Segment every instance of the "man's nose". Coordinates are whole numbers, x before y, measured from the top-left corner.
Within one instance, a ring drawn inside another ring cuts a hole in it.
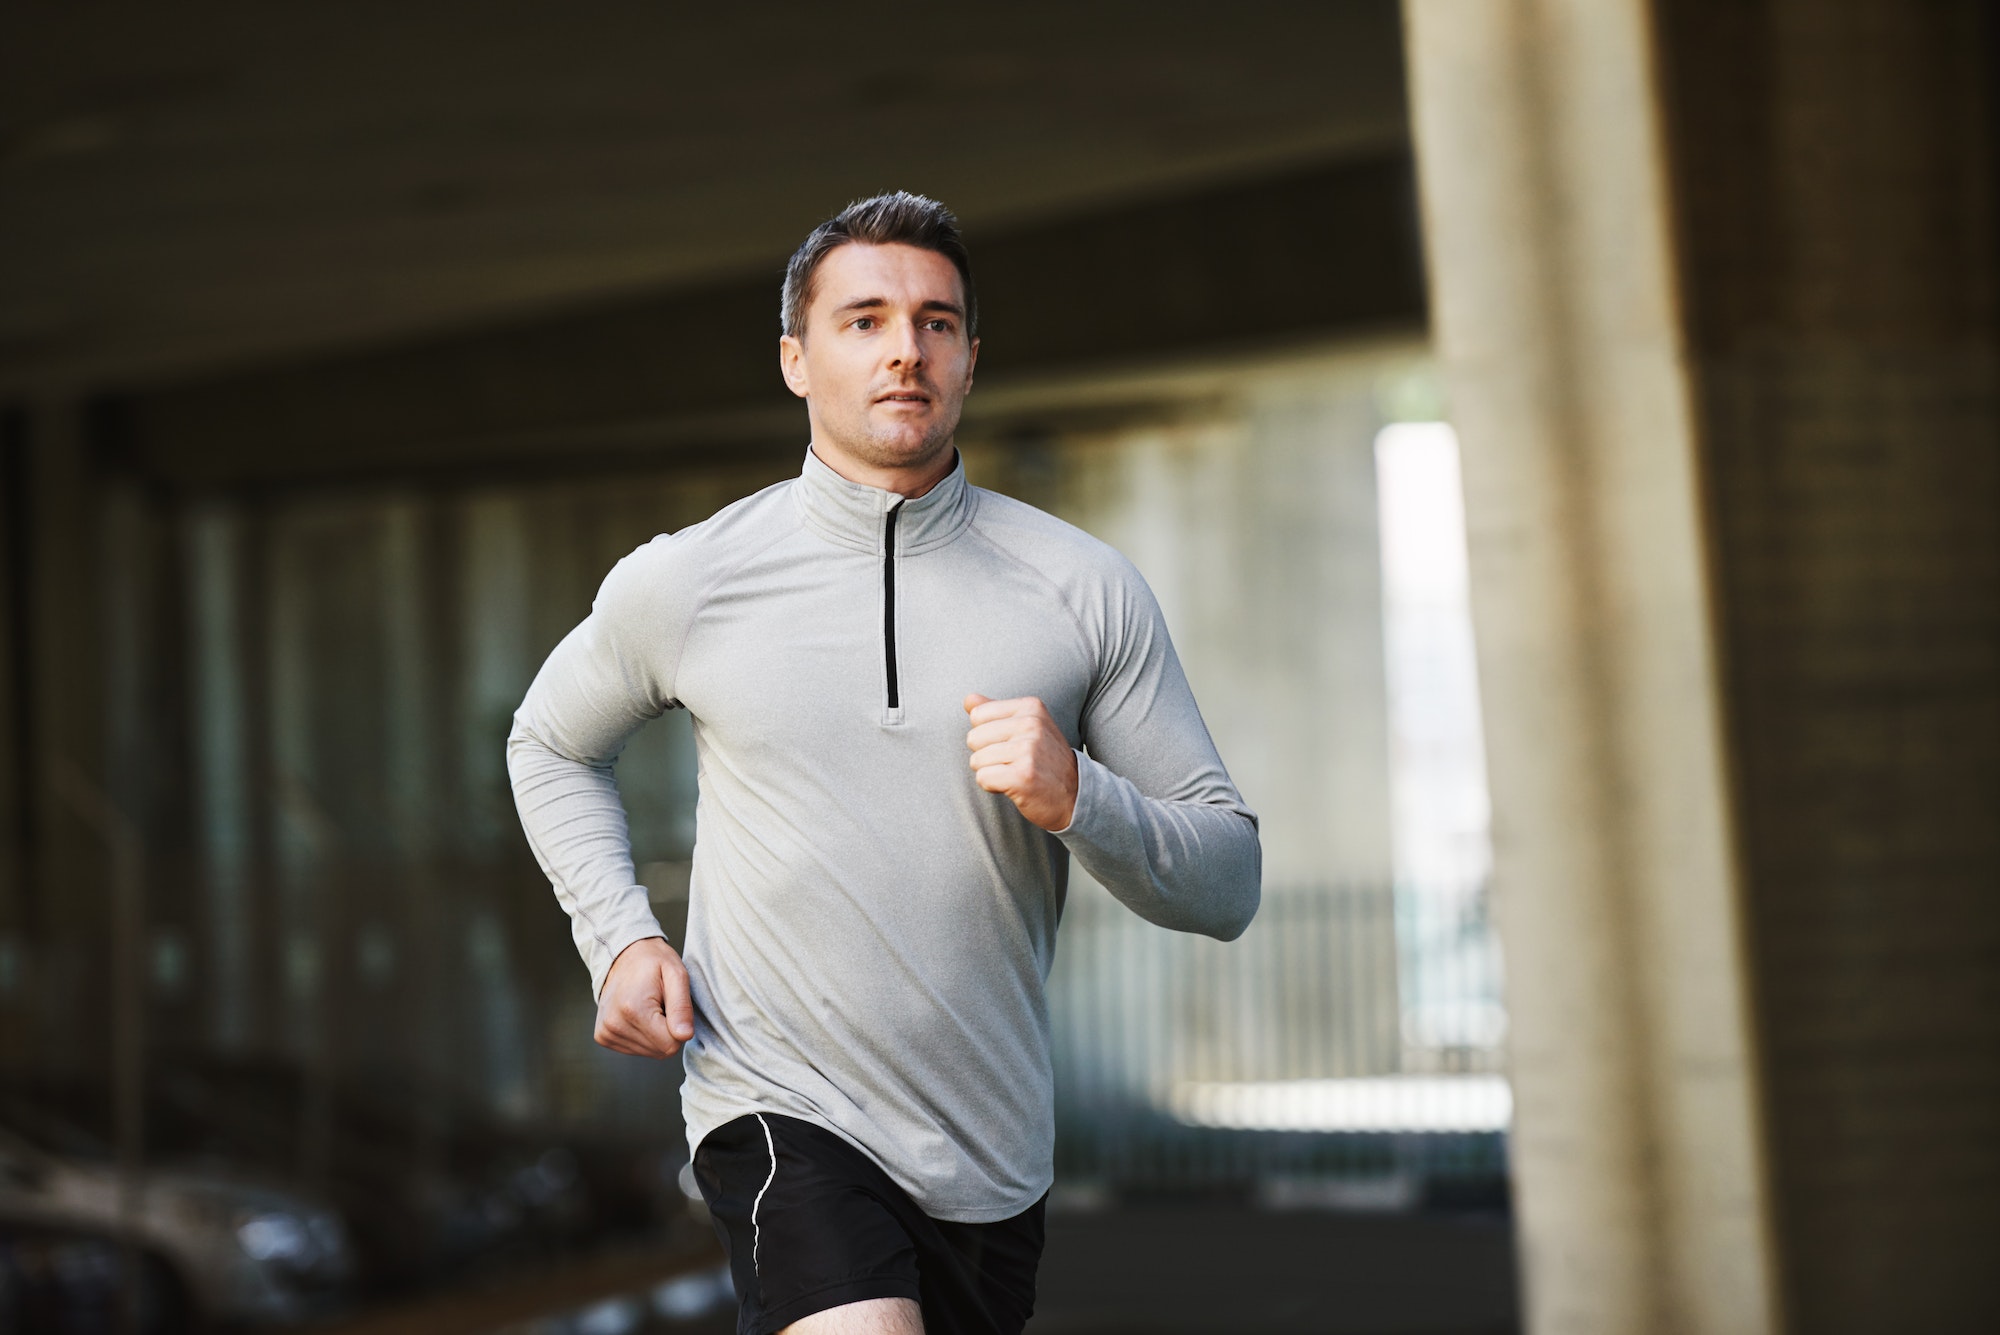
[[[923,356],[916,323],[912,321],[898,321],[889,351],[890,366],[912,370],[921,365]]]

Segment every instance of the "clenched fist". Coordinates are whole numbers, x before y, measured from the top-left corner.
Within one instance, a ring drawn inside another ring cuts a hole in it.
[[[694,1033],[693,1012],[687,972],[677,952],[662,937],[653,936],[630,943],[615,958],[602,989],[594,1035],[596,1043],[622,1053],[659,1058],[672,1057]]]
[[[1048,831],[1062,830],[1071,823],[1078,787],[1076,754],[1040,699],[1031,696],[996,701],[978,694],[968,694],[963,703],[972,725],[967,736],[971,766],[982,789],[1009,797],[1027,820]]]

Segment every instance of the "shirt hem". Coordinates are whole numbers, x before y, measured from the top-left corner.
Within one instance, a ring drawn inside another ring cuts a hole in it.
[[[762,1113],[794,1118],[812,1125],[840,1138],[875,1163],[911,1200],[927,1216],[944,1222],[975,1224],[995,1223],[1013,1218],[1039,1201],[1053,1186],[1053,1173],[1014,1202],[998,1206],[963,1206],[940,1203],[919,1193],[880,1156],[822,1115],[804,1105],[784,1106],[774,1102],[749,1100],[730,1100],[723,1109],[712,1115],[714,1119],[685,1116],[690,1157],[699,1149],[700,1142],[711,1132],[739,1116]]]

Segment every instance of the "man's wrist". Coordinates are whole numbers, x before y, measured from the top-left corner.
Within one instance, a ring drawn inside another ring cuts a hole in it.
[[[663,932],[655,923],[621,938],[615,937],[605,945],[608,953],[602,966],[602,972],[595,977],[593,991],[594,999],[601,1002],[609,979],[616,968],[620,959],[634,946],[646,941],[657,940],[670,947]]]
[[[1062,827],[1049,831],[1057,835],[1067,834],[1075,829],[1078,815],[1082,807],[1083,789],[1084,757],[1080,751],[1071,747],[1071,760],[1073,768],[1073,780],[1068,821]]]
[[[658,941],[667,947],[671,945],[663,933],[655,933],[644,936],[636,937],[624,944],[613,957],[612,964],[615,968],[618,959],[625,953],[634,947],[650,941]]]

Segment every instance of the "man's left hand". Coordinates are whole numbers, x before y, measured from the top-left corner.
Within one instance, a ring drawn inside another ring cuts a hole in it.
[[[1010,797],[1025,818],[1047,831],[1067,828],[1073,816],[1078,786],[1076,754],[1039,697],[993,700],[975,693],[966,696],[963,704],[972,725],[966,739],[976,780],[983,789]]]

